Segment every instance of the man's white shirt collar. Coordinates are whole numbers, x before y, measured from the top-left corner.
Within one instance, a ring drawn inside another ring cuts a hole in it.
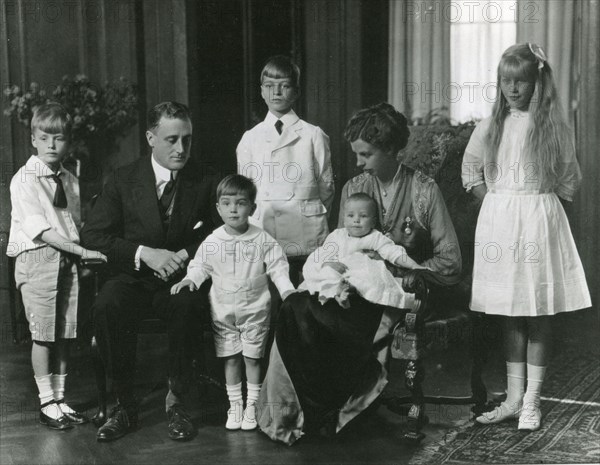
[[[178,172],[176,171],[171,171],[164,167],[159,164],[155,159],[152,153],[151,160],[153,169],[155,176],[155,183],[157,187],[170,181],[171,177],[171,173],[173,173],[173,179],[176,179]]]

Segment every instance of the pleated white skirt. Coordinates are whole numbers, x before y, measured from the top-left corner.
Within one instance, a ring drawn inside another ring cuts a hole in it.
[[[565,212],[555,193],[533,193],[525,191],[488,192],[484,199],[479,216],[476,232],[471,310],[497,315],[530,317],[548,315],[590,307],[591,300],[582,265],[573,239]]]

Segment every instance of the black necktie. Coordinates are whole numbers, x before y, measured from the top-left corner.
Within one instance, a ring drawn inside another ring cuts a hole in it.
[[[60,173],[56,174],[49,175],[55,181],[56,185],[56,190],[54,196],[53,202],[53,206],[60,208],[66,208],[68,204],[67,199],[62,181],[60,178]]]
[[[170,179],[165,186],[162,194],[159,201],[160,208],[162,217],[165,217],[173,198],[175,191],[175,182],[172,172]]]
[[[275,124],[275,127],[279,135],[280,134],[281,136],[282,132],[283,122],[281,120],[277,120]]]

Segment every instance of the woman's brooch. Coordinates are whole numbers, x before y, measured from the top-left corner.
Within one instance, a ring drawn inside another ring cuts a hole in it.
[[[404,222],[402,226],[403,232],[408,235],[410,235],[413,231],[412,227],[413,223],[413,219],[409,216],[404,217]]]

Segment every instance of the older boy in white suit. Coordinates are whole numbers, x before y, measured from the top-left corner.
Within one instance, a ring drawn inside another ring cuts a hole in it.
[[[328,137],[319,127],[309,124],[298,117],[292,108],[299,95],[300,69],[287,56],[276,56],[269,59],[261,72],[261,94],[270,110],[263,121],[244,134],[237,148],[238,172],[252,179],[258,187],[257,208],[251,220],[270,234],[280,243],[288,257],[305,257],[323,243],[329,231],[327,221],[334,195],[334,186]]]

